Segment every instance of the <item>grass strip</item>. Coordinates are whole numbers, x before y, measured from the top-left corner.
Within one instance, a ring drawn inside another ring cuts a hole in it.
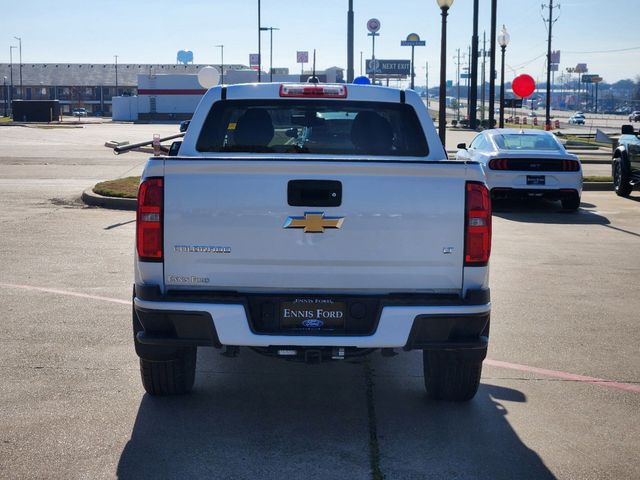
[[[122,198],[137,198],[137,194],[140,181],[140,176],[132,176],[134,177],[129,177],[101,182],[95,185],[93,189],[93,192],[99,195]]]
[[[613,180],[611,176],[597,176],[593,175],[591,176],[584,176],[583,181],[586,182],[612,183],[614,181]]]

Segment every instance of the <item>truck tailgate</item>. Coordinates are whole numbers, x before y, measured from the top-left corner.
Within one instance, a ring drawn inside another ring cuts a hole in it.
[[[164,277],[167,288],[232,290],[299,291],[318,292],[343,291],[361,292],[460,291],[463,279],[465,178],[467,166],[463,163],[439,162],[418,163],[337,161],[257,159],[223,158],[165,159],[164,238]],[[291,206],[287,186],[291,180],[329,180],[340,182],[342,199],[339,206]],[[323,232],[309,233],[302,228],[284,228],[306,225],[317,228],[318,218],[327,225],[341,223],[340,228],[325,228]]]

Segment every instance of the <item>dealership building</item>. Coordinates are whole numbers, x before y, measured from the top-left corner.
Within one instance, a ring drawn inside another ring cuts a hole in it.
[[[0,79],[3,83],[0,95],[0,109],[13,100],[59,100],[62,114],[70,114],[74,108],[85,108],[89,115],[112,116],[114,104],[117,116],[124,120],[153,120],[189,118],[205,91],[197,82],[197,73],[207,65],[197,64],[80,64],[32,64],[2,63],[0,67]],[[257,72],[244,65],[231,65],[224,65],[224,84],[232,84],[257,82]],[[274,69],[273,81],[288,82],[305,80],[309,73],[290,75],[287,69]],[[334,67],[317,73],[321,81],[343,82],[343,69]],[[268,81],[269,73],[261,72],[262,81]],[[213,66],[220,71],[220,66]]]

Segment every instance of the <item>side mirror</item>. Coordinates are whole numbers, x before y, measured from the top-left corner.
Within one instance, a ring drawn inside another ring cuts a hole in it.
[[[186,132],[190,123],[190,120],[186,120],[181,122],[180,121],[179,131],[182,132]]]
[[[457,149],[463,150],[467,150],[467,148],[466,143],[460,143],[457,145]]]

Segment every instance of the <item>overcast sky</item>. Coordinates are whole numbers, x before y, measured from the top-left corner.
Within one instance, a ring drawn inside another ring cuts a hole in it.
[[[14,36],[22,37],[22,55],[24,63],[111,63],[117,53],[120,63],[175,63],[178,49],[193,50],[195,63],[220,64],[220,49],[214,45],[224,44],[225,63],[248,64],[249,53],[257,53],[257,0],[134,0],[30,0],[21,2],[4,0],[1,5],[0,26],[0,62],[9,62],[9,46],[18,44]],[[587,63],[590,73],[600,74],[608,82],[640,75],[640,40],[639,36],[640,0],[556,0],[562,7],[555,12],[559,17],[553,28],[553,49],[562,50],[561,71],[579,62]],[[281,28],[274,35],[274,65],[297,71],[296,50],[317,50],[318,69],[332,66],[346,67],[346,22],[347,0],[262,0],[262,25]],[[436,85],[439,71],[440,17],[436,0],[354,0],[355,20],[355,73],[360,71],[360,50],[367,59],[371,54],[371,38],[366,35],[366,23],[369,18],[378,18],[382,26],[376,41],[376,57],[384,59],[410,59],[410,47],[400,47],[400,41],[413,31],[427,41],[427,46],[416,48],[417,84],[424,84],[425,62],[429,61],[430,85]],[[550,0],[498,0],[498,24],[505,24],[511,35],[511,42],[507,50],[507,82],[517,73],[527,73],[540,80],[544,79],[547,30],[541,15],[541,5]],[[466,53],[472,32],[472,0],[455,0],[449,14],[448,57],[448,78],[454,78],[456,48]],[[480,0],[480,42],[483,30],[489,30],[490,0]],[[269,35],[267,31],[263,36],[263,69],[268,69]],[[18,51],[14,49],[14,62],[18,61]]]

